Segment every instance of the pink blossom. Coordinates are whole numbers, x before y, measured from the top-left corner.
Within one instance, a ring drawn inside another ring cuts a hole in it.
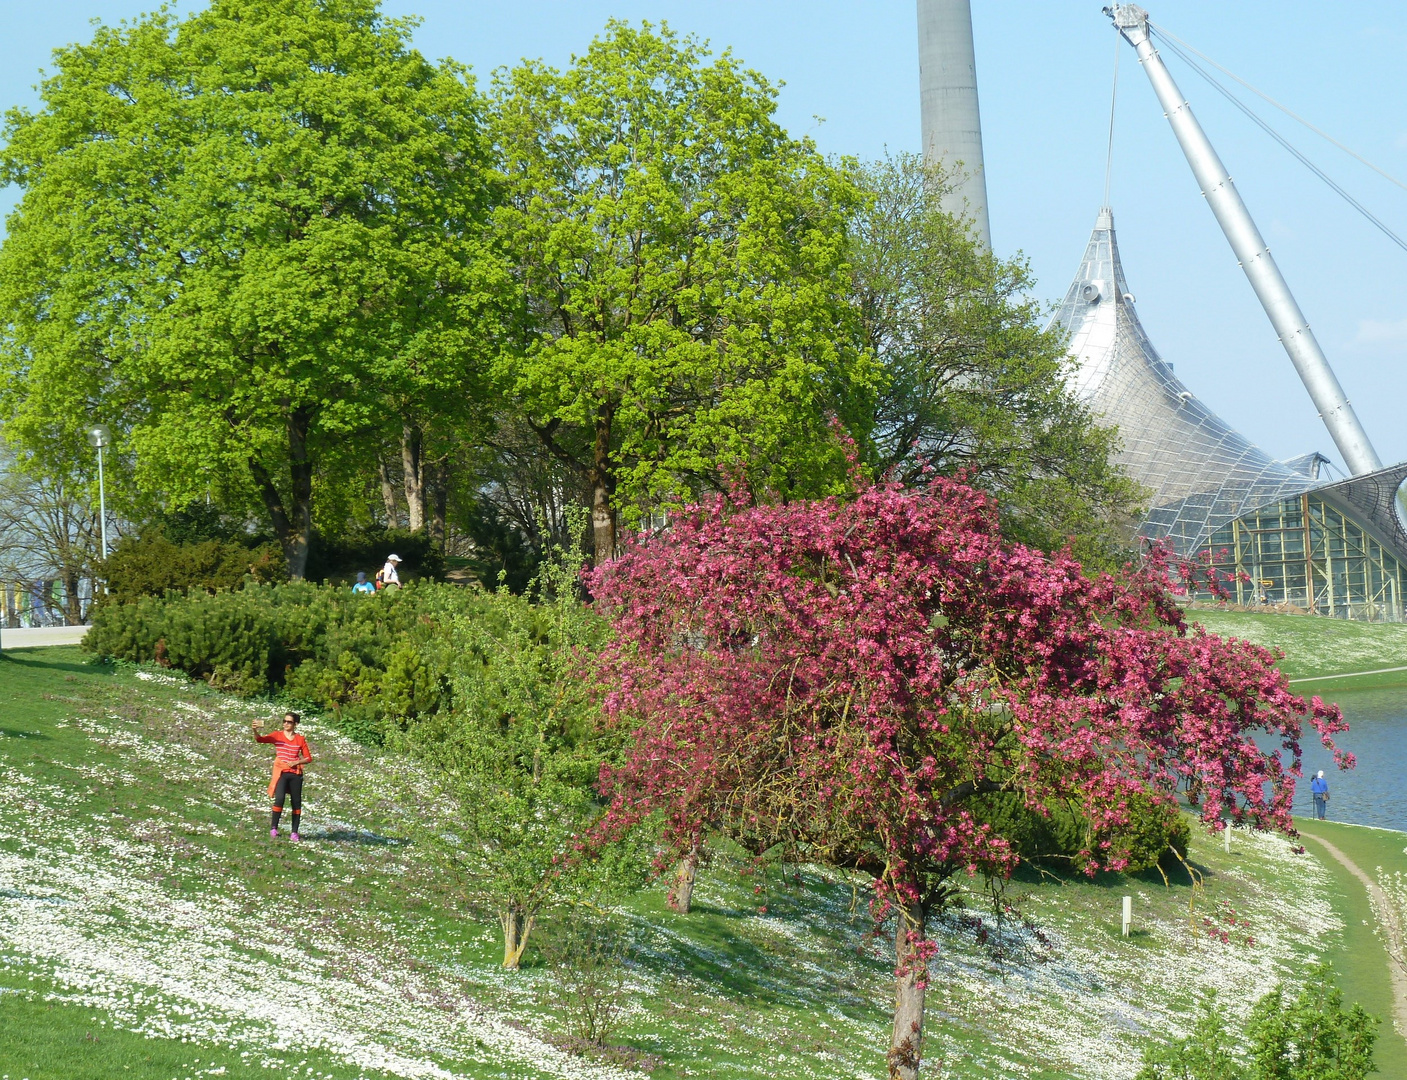
[[[659,536],[627,543],[623,555],[593,572],[589,587],[617,634],[599,660],[607,722],[632,736],[622,761],[600,774],[608,832],[660,812],[673,853],[684,854],[705,829],[723,830],[756,853],[782,848],[793,857],[865,871],[874,878],[877,918],[897,905],[935,901],[954,872],[1007,874],[1017,862],[1010,842],[973,814],[974,795],[1014,792],[1036,813],[1057,799],[1074,800],[1101,838],[1128,820],[1134,797],[1171,803],[1184,792],[1210,827],[1224,821],[1293,834],[1291,812],[1305,720],[1329,748],[1346,725],[1337,707],[1293,695],[1271,652],[1185,625],[1159,560],[1119,575],[1090,576],[1067,554],[1049,555],[1002,540],[991,500],[959,483],[937,477],[920,490],[875,483],[849,497],[760,507],[720,498],[682,514]],[[1126,860],[1106,838],[1080,856],[1087,872],[1121,868]],[[1340,767],[1351,767],[1352,756],[1334,749]]]

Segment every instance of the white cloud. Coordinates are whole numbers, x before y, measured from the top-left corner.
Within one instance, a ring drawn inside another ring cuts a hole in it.
[[[1396,346],[1407,347],[1407,319],[1394,321],[1366,319],[1359,321],[1358,330],[1353,342],[1355,345],[1374,346]]]

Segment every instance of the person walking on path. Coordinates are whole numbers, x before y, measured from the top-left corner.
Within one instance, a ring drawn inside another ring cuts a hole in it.
[[[378,588],[385,588],[393,585],[400,586],[401,583],[398,574],[397,566],[402,560],[397,554],[393,553],[388,556],[384,566],[377,576]]]
[[[375,586],[366,580],[366,572],[357,572],[356,581],[351,590],[354,594],[366,594],[375,592]]]
[[[255,742],[274,744],[276,751],[272,778],[268,791],[272,801],[270,838],[276,839],[286,796],[292,806],[292,826],[291,839],[296,842],[301,840],[300,829],[303,777],[303,766],[312,763],[311,751],[305,738],[296,732],[300,718],[297,713],[289,712],[283,717],[282,730],[265,735],[259,733],[263,723],[256,719],[252,725]]]
[[[1326,805],[1329,798],[1329,786],[1324,777],[1324,773],[1321,769],[1312,780],[1310,785],[1313,798],[1316,818],[1323,821],[1326,816]]]

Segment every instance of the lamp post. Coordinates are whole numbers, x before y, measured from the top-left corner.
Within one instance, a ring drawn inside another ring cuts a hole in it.
[[[100,497],[100,525],[102,556],[104,562],[108,556],[108,547],[106,523],[103,454],[103,449],[111,444],[111,431],[106,425],[99,424],[86,428],[86,435],[91,445],[97,449]]]

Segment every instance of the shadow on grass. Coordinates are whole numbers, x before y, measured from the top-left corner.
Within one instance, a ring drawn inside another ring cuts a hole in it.
[[[1174,860],[1171,865],[1164,864],[1161,869],[1153,867],[1134,872],[1110,871],[1100,872],[1090,877],[1067,866],[1022,862],[1012,874],[1012,881],[1030,885],[1079,883],[1110,890],[1128,887],[1132,885],[1187,888],[1192,885],[1188,871],[1188,866],[1204,881],[1215,879],[1218,875],[1216,870],[1189,858],[1186,866]]]
[[[803,948],[791,941],[782,928],[795,922],[806,906],[803,898],[773,895],[768,898],[768,916],[759,920],[752,910],[696,901],[690,913],[682,916],[641,905],[634,914],[654,923],[646,940],[638,940],[634,954],[636,962],[664,977],[679,975],[759,1009],[808,1007],[821,1010],[837,1008],[852,1019],[872,1017],[870,975],[892,971],[892,959],[858,959],[855,948],[861,942],[861,929],[824,915],[809,920],[811,933],[820,936]]]
[[[50,736],[46,735],[41,732],[33,731],[22,731],[18,729],[4,728],[0,728],[0,737],[28,739],[33,740],[46,741],[50,741]]]
[[[115,665],[102,660],[76,660],[46,659],[45,655],[57,647],[50,646],[14,650],[7,649],[0,653],[0,664],[13,664],[27,672],[64,671],[93,676],[111,676],[116,670]],[[67,652],[77,651],[76,646],[61,647]]]
[[[366,830],[348,829],[319,829],[311,828],[304,831],[304,839],[316,841],[374,846],[403,846],[409,844],[409,839],[383,836]]]
[[[1110,940],[1140,947],[1152,946],[1156,944],[1153,934],[1147,929],[1132,928],[1127,936],[1123,936],[1121,927],[1112,924],[1108,924],[1103,927],[1104,935]]]

